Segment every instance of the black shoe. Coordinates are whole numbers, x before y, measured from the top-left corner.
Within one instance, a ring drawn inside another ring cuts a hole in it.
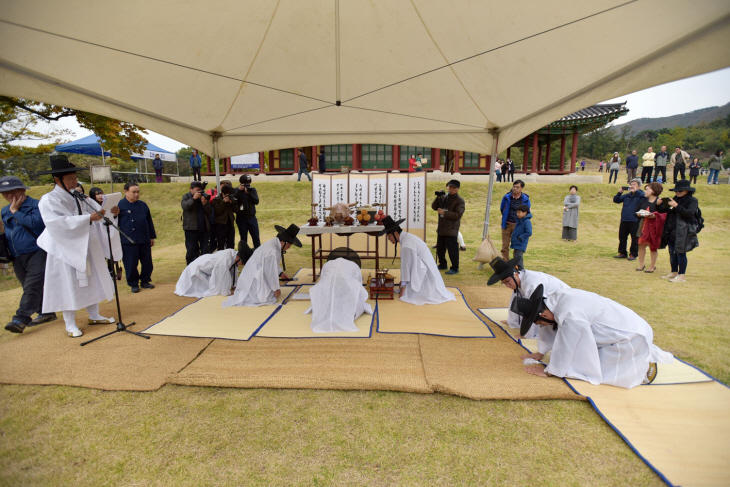
[[[461,251],[466,251],[466,247],[464,246],[462,246],[458,249]]]
[[[153,284],[149,283],[142,283],[141,286],[142,288],[147,289],[153,289],[156,287]]]
[[[444,270],[448,269],[448,266],[438,266],[437,268],[440,270]]]
[[[621,259],[627,258],[627,255],[625,254],[618,254],[614,256],[614,258]]]
[[[27,325],[29,327],[37,326],[38,325],[56,320],[58,315],[54,312],[55,313],[44,313],[40,314]]]
[[[630,255],[627,260],[630,261],[636,260],[636,257],[632,255]]]
[[[134,293],[139,293],[140,291],[140,287],[138,286],[131,286],[131,292]]]
[[[5,326],[5,329],[13,333],[21,333],[25,330],[26,325],[22,323],[15,320],[13,320]]]

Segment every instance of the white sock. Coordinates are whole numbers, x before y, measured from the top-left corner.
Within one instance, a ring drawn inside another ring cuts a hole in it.
[[[73,332],[79,330],[76,323],[75,319],[75,315],[76,311],[74,309],[69,311],[63,311],[63,317],[65,322],[66,332]]]
[[[95,303],[97,304],[90,305],[86,307],[86,310],[89,316],[90,321],[91,320],[104,320],[108,319],[100,315],[99,310],[99,303]]]

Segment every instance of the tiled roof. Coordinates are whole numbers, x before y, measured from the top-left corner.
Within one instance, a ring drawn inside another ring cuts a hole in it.
[[[613,104],[596,105],[574,112],[552,123],[558,123],[568,121],[584,121],[592,118],[606,116],[615,115],[619,116],[625,114],[622,112],[627,112],[626,102]]]

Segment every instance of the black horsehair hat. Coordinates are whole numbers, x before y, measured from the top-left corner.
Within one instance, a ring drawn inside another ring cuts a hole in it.
[[[51,155],[50,160],[51,170],[39,172],[35,175],[58,174],[62,174],[75,173],[73,172],[88,170],[87,168],[83,168],[77,167],[74,164],[70,163],[66,155],[59,154],[57,155]]]
[[[511,311],[521,316],[520,335],[525,336],[539,315],[545,308],[543,300],[544,294],[544,286],[540,283],[529,298],[526,298],[517,296],[512,300]]]
[[[299,231],[299,226],[292,224],[286,229],[278,225],[274,225],[277,232],[277,236],[280,240],[293,245],[297,247],[302,247],[302,243],[298,240],[297,235]]]
[[[382,221],[385,228],[377,236],[382,236],[397,231],[401,232],[402,230],[400,224],[404,222],[406,218],[394,221],[390,215],[387,215]]]
[[[502,257],[495,257],[489,264],[492,269],[493,269],[494,273],[489,279],[487,284],[490,286],[499,282],[517,272],[516,267],[519,262],[519,257],[513,259],[509,261],[505,261]]]

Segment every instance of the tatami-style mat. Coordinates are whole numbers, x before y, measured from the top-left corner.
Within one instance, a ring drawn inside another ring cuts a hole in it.
[[[377,332],[382,333],[411,333],[458,337],[483,338],[493,338],[494,334],[486,323],[481,317],[472,311],[459,289],[451,286],[448,290],[454,293],[456,300],[437,305],[424,305],[418,306],[400,301],[397,294],[393,300],[378,300],[379,310]]]
[[[227,297],[223,296],[214,296],[203,298],[181,309],[172,315],[146,329],[144,334],[189,337],[219,338],[233,340],[249,340],[261,326],[277,312],[282,302],[295,290],[291,287],[281,287],[282,294],[277,301],[277,305],[254,307],[235,306],[221,309],[221,305]]]
[[[291,281],[286,285],[293,286],[308,284],[313,284],[312,267],[307,268],[301,268],[292,278],[296,278],[296,281]],[[367,285],[367,280],[368,276],[375,277],[375,269],[363,269],[361,271],[363,278],[363,283]],[[393,276],[396,284],[400,283],[400,271],[399,267],[394,269],[389,269],[388,273]],[[317,270],[319,276],[319,267]]]

